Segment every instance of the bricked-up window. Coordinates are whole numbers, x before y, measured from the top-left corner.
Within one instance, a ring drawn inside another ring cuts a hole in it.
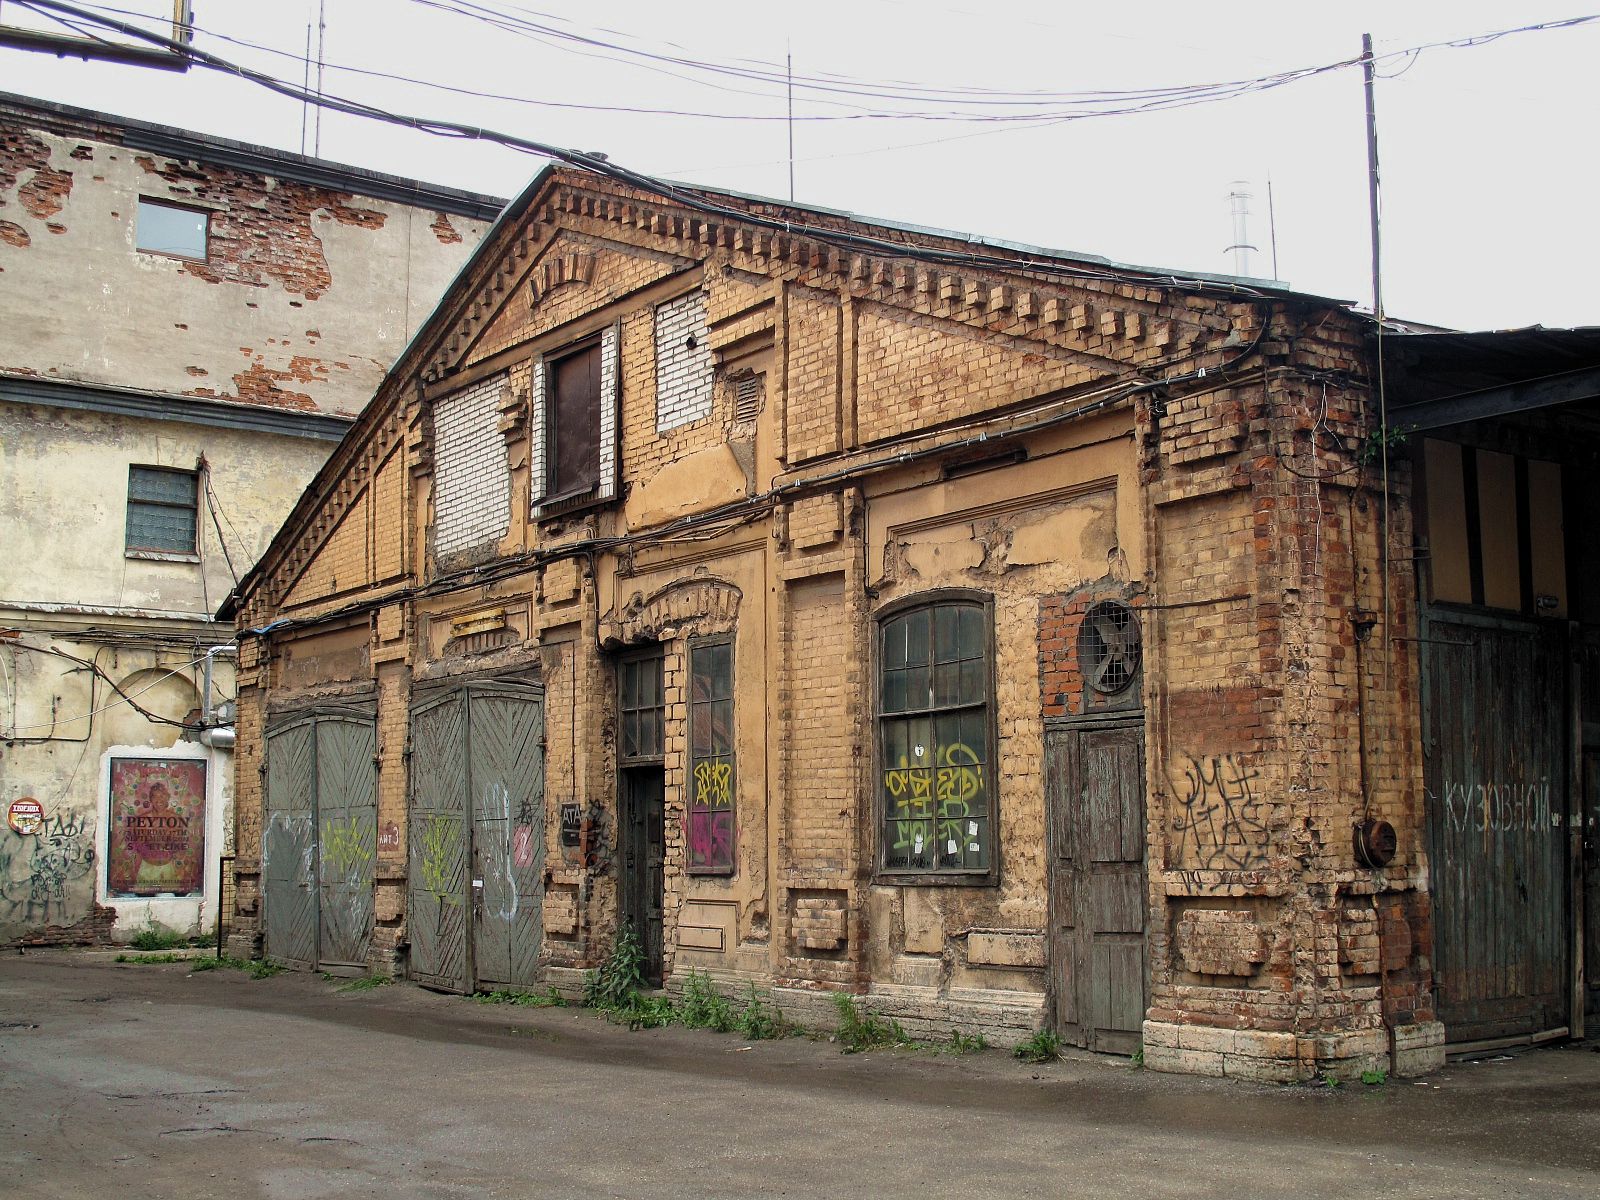
[[[130,467],[124,543],[128,551],[192,555],[197,552],[198,472],[136,465]]]
[[[726,874],[734,871],[734,821],[735,769],[733,687],[733,645],[729,639],[695,643],[690,650],[690,770],[687,820],[688,868],[691,873]]]
[[[589,342],[540,360],[533,374],[531,472],[535,515],[561,511],[616,497],[616,410],[620,329],[614,325]]]
[[[884,619],[880,627],[879,674],[880,791],[883,815],[882,860],[885,872],[956,876],[990,872],[995,862],[992,777],[991,610],[982,601],[944,600],[901,611]]]
[[[137,248],[142,251],[204,261],[208,253],[207,241],[209,224],[209,213],[202,209],[195,209],[141,198],[138,203],[136,239]]]
[[[435,475],[434,484],[435,551],[442,556],[475,550],[491,550],[510,528],[510,471],[504,441],[498,426],[500,399],[508,378],[503,372],[436,401],[433,410]]]
[[[664,695],[663,686],[663,660],[658,649],[645,654],[628,657],[618,662],[619,708],[618,733],[618,758],[623,763],[660,762],[663,752]]]

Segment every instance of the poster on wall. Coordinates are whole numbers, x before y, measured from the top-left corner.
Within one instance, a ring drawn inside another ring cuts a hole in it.
[[[195,895],[202,891],[204,874],[206,765],[203,761],[180,759],[115,759],[111,760],[109,841],[107,860],[107,891],[115,896]]]

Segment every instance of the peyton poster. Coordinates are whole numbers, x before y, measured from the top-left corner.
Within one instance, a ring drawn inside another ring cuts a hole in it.
[[[198,894],[202,891],[204,870],[206,765],[203,761],[176,759],[112,759],[110,775],[110,821],[107,870],[107,891],[114,895]]]

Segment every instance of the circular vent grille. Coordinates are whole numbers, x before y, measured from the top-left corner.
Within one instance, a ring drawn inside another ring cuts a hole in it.
[[[1080,630],[1078,646],[1080,666],[1085,680],[1095,692],[1111,695],[1124,691],[1134,680],[1140,659],[1141,649],[1140,635],[1134,612],[1126,605],[1116,601],[1103,601],[1093,606],[1085,616]]]

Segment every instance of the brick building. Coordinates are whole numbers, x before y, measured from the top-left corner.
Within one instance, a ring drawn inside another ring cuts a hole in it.
[[[257,556],[491,222],[501,203],[489,197],[204,135],[0,93],[0,529],[0,807],[18,818],[0,825],[0,943],[122,938],[150,922],[183,932],[212,928],[218,907],[221,855],[232,847],[231,627],[212,616]]]
[[[544,171],[508,209],[237,593],[240,652],[237,947],[306,966],[355,964],[455,990],[550,983],[572,992],[625,920],[641,932],[657,979],[699,968],[736,987],[754,981],[799,1019],[827,1020],[828,992],[845,988],[920,1035],[975,1029],[1002,1043],[1052,1025],[1070,1041],[1168,1068],[1283,1080],[1382,1065],[1405,1073],[1441,1062],[1431,946],[1407,467],[1374,454],[1370,322],[1339,304],[1251,281],[1174,275],[763,201],[563,168]],[[328,927],[357,929],[357,954],[328,960]]]

